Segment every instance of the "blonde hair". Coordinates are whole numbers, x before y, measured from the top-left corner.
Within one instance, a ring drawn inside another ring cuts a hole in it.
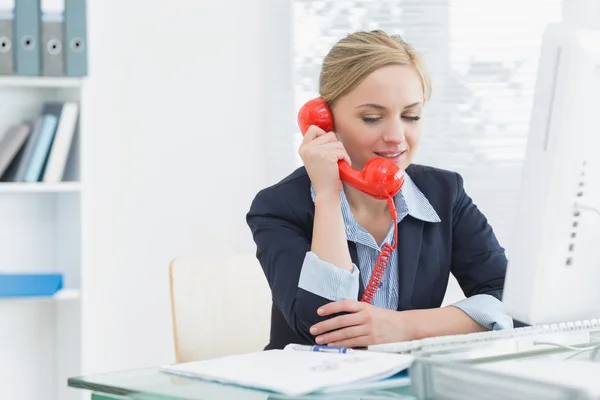
[[[362,31],[353,33],[338,41],[329,52],[324,59],[319,80],[319,92],[322,99],[331,106],[341,97],[353,90],[358,84],[370,74],[381,67],[392,64],[413,66],[421,78],[425,101],[431,97],[431,78],[420,55],[398,35],[389,35],[379,29],[368,32]]]

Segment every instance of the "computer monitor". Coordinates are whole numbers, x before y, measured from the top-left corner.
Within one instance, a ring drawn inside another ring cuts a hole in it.
[[[550,24],[544,33],[520,192],[516,213],[516,229],[507,250],[509,261],[505,284],[503,302],[509,315],[519,321],[532,325],[600,318],[600,31],[578,29],[563,23]]]

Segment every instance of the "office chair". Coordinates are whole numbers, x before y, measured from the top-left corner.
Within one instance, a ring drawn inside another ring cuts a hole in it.
[[[253,255],[232,255],[230,256],[184,257],[173,259],[169,265],[171,306],[176,362],[187,362],[255,351],[261,351],[268,342],[270,326],[271,296],[270,289],[258,262]]]

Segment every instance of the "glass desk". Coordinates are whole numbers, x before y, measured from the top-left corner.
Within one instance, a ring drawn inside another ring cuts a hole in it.
[[[207,400],[211,399],[240,400],[284,400],[300,399],[311,400],[384,400],[388,399],[403,400],[416,399],[411,394],[409,386],[386,389],[377,389],[368,391],[346,392],[318,395],[310,395],[298,397],[290,397],[256,390],[193,379],[183,378],[160,372],[157,367],[138,369],[70,378],[68,382],[69,387],[92,391],[92,400],[123,400],[127,399],[162,400]]]
[[[410,386],[405,386],[387,389],[366,390],[353,392],[349,391],[330,394],[315,394],[298,397],[292,397],[251,389],[188,378],[184,378],[160,372],[157,367],[152,367],[69,378],[68,387],[92,391],[92,400],[202,400],[215,399],[236,400],[240,399],[251,400],[281,400],[285,399],[322,400],[385,400],[390,399],[415,400],[416,397],[412,395]],[[573,351],[561,349],[554,349],[471,360],[455,360],[466,363],[496,363],[510,360],[529,359],[557,359],[562,360],[587,357],[587,352]]]

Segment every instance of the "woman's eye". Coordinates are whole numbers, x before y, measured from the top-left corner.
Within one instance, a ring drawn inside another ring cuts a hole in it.
[[[420,116],[403,116],[402,118],[407,119],[405,120],[416,121],[420,120]]]
[[[374,123],[380,120],[382,118],[378,117],[362,117],[363,121],[367,123]]]

